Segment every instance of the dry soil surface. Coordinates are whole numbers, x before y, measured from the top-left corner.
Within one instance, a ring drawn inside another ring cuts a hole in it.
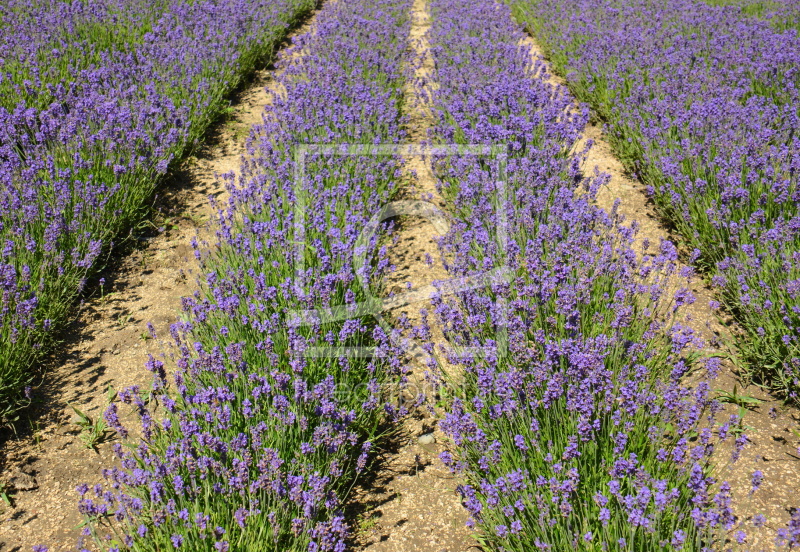
[[[418,347],[409,351],[408,392],[406,396],[411,411],[387,442],[371,478],[356,490],[352,510],[359,512],[356,528],[356,549],[377,552],[463,552],[480,550],[465,524],[468,517],[457,491],[459,481],[439,459],[438,455],[446,449],[446,440],[436,424],[443,413],[432,405],[433,388],[428,381],[428,355]],[[389,279],[388,290],[397,296],[417,290],[419,300],[390,311],[389,316],[396,319],[404,315],[412,325],[420,324],[420,310],[427,306],[431,282],[449,277],[440,262],[426,263],[426,253],[433,259],[439,258],[436,239],[445,232],[442,198],[438,195],[428,155],[416,155],[405,158],[405,183],[399,194],[399,201],[417,202],[430,216],[403,216],[399,220],[389,255],[395,270]],[[407,130],[410,144],[423,145],[433,121],[426,91],[436,85],[428,79],[434,67],[426,35],[430,25],[427,0],[415,0],[412,11],[411,46],[414,50],[405,93],[409,119]],[[433,341],[444,345],[442,330],[433,326],[431,330]],[[424,401],[415,408],[412,402],[423,394]]]

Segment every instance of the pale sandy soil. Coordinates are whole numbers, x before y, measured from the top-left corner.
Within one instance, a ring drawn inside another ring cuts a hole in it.
[[[480,550],[465,523],[468,517],[455,488],[460,482],[439,459],[438,455],[446,448],[446,440],[436,424],[443,413],[432,405],[432,388],[427,382],[426,353],[418,349],[409,352],[409,398],[424,392],[427,400],[400,423],[396,434],[388,440],[371,479],[358,488],[351,507],[358,517],[355,540],[357,550],[376,552],[463,552]],[[395,232],[389,254],[396,269],[389,279],[387,291],[400,295],[411,289],[420,291],[423,299],[391,311],[389,317],[396,318],[405,314],[412,325],[420,324],[420,310],[429,305],[424,287],[449,276],[439,261],[429,267],[425,262],[426,253],[436,260],[439,256],[435,239],[447,229],[441,223],[447,216],[435,217],[434,221],[418,216],[404,216],[399,219],[399,229]],[[414,0],[410,39],[415,59],[405,93],[410,119],[407,129],[410,144],[423,144],[433,121],[424,88],[436,85],[427,78],[434,68],[425,32],[430,27],[427,0]],[[440,210],[444,203],[436,190],[429,159],[424,156],[410,156],[405,161],[406,181],[397,199],[425,201]],[[433,341],[444,344],[441,329],[432,327]]]

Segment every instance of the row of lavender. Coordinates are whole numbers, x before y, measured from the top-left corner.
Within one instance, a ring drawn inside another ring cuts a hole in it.
[[[149,395],[132,388],[119,395],[141,415],[143,440],[132,451],[118,447],[122,467],[106,471],[107,488],[82,489],[81,509],[90,522],[85,532],[103,542],[106,518],[116,531],[105,546],[135,550],[342,551],[349,529],[341,514],[343,500],[358,473],[363,470],[382,417],[402,413],[383,402],[382,387],[401,376],[400,353],[372,318],[358,313],[368,294],[364,287],[388,270],[378,238],[359,239],[364,226],[393,195],[400,166],[394,156],[338,155],[309,152],[303,160],[298,145],[319,143],[394,144],[403,141],[401,101],[407,63],[410,4],[407,0],[354,0],[325,3],[312,30],[296,38],[294,47],[282,55],[278,90],[264,113],[264,124],[253,128],[239,180],[229,179],[230,203],[220,211],[218,242],[210,253],[197,252],[207,275],[201,291],[185,301],[186,321],[172,327],[178,371],[169,385],[161,362],[152,358],[148,367],[155,372],[155,390]],[[314,312],[342,305],[343,320],[323,322]],[[115,403],[105,417],[122,434]]]
[[[434,312],[455,348],[448,361],[463,370],[446,369],[445,383],[463,390],[441,425],[456,447],[441,458],[467,480],[460,493],[489,548],[504,551],[556,550],[699,550],[725,543],[733,531],[741,542],[747,539],[745,521],[734,519],[729,485],[712,479],[710,460],[714,447],[727,440],[737,457],[746,441],[738,417],[716,427],[712,419],[719,406],[710,396],[710,384],[718,365],[714,359],[697,359],[698,338],[680,323],[680,307],[692,301],[688,288],[692,270],[677,273],[677,251],[670,242],[645,245],[641,259],[632,248],[635,226],[623,226],[614,215],[592,206],[592,198],[605,176],[581,177],[582,152],[569,153],[588,120],[588,111],[572,112],[573,100],[565,88],[549,85],[543,64],[535,59],[508,7],[489,0],[431,0],[433,19],[430,38],[436,66],[433,100],[438,119],[432,138],[439,143],[505,144],[509,148],[506,169],[501,158],[441,157],[434,162],[441,192],[449,202],[456,221],[441,245],[451,275],[466,276],[501,267],[510,278],[499,278],[488,288],[438,298]],[[685,282],[687,286],[669,295],[667,281]],[[694,370],[692,388],[681,383]],[[468,353],[481,346],[484,354]]]
[[[757,17],[766,20],[777,30],[784,31],[789,29],[800,30],[800,3],[794,0],[705,0],[707,4],[733,10],[745,16]]]
[[[767,20],[743,15],[739,10],[711,6],[698,0],[584,0],[566,2],[558,0],[523,0],[512,3],[520,19],[525,21],[547,49],[557,69],[564,74],[579,100],[589,102],[605,122],[617,154],[648,186],[659,209],[683,237],[692,261],[709,272],[727,307],[735,314],[744,332],[737,346],[759,381],[794,400],[800,388],[800,176],[800,118],[796,107],[800,104],[800,37],[795,30],[778,30]]]
[[[31,383],[37,359],[60,326],[104,250],[111,248],[112,240],[142,216],[160,178],[166,174],[168,167],[198,140],[225,105],[225,95],[272,50],[296,21],[313,7],[314,0],[255,1],[229,0],[143,2],[139,0],[75,1],[45,0],[34,2],[5,2],[0,8],[0,280],[0,421],[8,419],[24,400],[25,387]]]

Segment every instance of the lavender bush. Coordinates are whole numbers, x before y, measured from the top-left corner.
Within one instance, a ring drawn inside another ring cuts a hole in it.
[[[745,334],[739,337],[738,346],[757,380],[794,400],[800,385],[800,234],[798,175],[798,92],[797,67],[800,56],[800,39],[795,30],[776,30],[770,22],[730,8],[715,7],[691,0],[652,1],[648,0],[582,0],[575,2],[538,0],[513,2],[516,11],[547,48],[556,67],[568,77],[569,85],[579,99],[590,103],[607,125],[613,145],[627,167],[646,182],[658,207],[686,241],[687,255],[708,271],[728,308],[736,315]]]
[[[5,2],[0,9],[0,208],[0,279],[3,289],[0,312],[0,420],[7,420],[24,399],[23,392],[35,374],[34,366],[84,286],[101,252],[111,246],[113,238],[142,216],[146,203],[173,160],[179,159],[203,133],[225,105],[225,95],[272,50],[296,21],[315,4],[313,0],[246,1],[238,0],[144,2],[139,0],[112,0],[96,2],[42,0],[34,2]]]
[[[770,22],[774,28],[781,31],[789,29],[800,30],[800,4],[795,0],[780,1],[772,0],[705,0],[707,4],[733,10],[745,16],[757,17]]]
[[[399,160],[393,156],[337,156],[310,153],[299,176],[292,150],[302,143],[396,144],[402,141],[401,99],[407,63],[410,4],[407,0],[358,0],[325,4],[312,30],[296,39],[298,52],[287,52],[277,92],[248,139],[248,154],[238,180],[229,174],[230,203],[220,209],[219,242],[208,255],[197,249],[207,275],[203,288],[185,302],[186,320],[172,328],[178,370],[172,386],[167,383],[163,363],[153,358],[148,366],[156,376],[150,404],[137,389],[124,391],[121,398],[139,410],[143,440],[131,450],[119,449],[122,466],[106,472],[108,484],[91,495],[85,487],[80,507],[90,523],[88,532],[103,542],[103,532],[116,529],[107,546],[137,550],[342,551],[349,527],[341,515],[342,503],[357,473],[364,469],[381,417],[403,413],[384,403],[382,385],[401,376],[400,351],[369,315],[360,315],[355,305],[367,298],[358,277],[374,283],[389,269],[378,236],[360,245],[359,235],[369,220],[391,198],[398,178]],[[329,323],[311,315],[311,325],[301,325],[296,311],[339,306],[353,311],[346,320]],[[377,347],[374,356],[349,356],[347,349],[365,346]],[[105,416],[121,434],[115,403]],[[162,421],[156,422],[155,404],[163,407]],[[313,347],[326,347],[323,354],[309,354]],[[367,258],[364,265],[353,260],[361,252]]]
[[[441,192],[449,202],[456,220],[440,246],[449,271],[455,276],[468,276],[505,265],[512,276],[485,289],[438,297],[433,315],[444,327],[453,350],[446,352],[450,367],[441,370],[444,386],[466,390],[454,399],[442,427],[455,443],[454,453],[443,453],[442,459],[468,480],[460,491],[484,542],[491,549],[506,551],[555,550],[704,550],[726,541],[728,531],[742,529],[731,508],[730,486],[712,478],[709,457],[718,441],[734,440],[737,456],[747,440],[736,417],[720,428],[704,415],[717,411],[706,376],[713,376],[718,363],[698,356],[699,339],[680,323],[680,307],[693,301],[688,285],[692,270],[677,274],[677,251],[670,242],[645,245],[641,260],[631,247],[637,226],[623,227],[614,215],[593,206],[590,200],[607,176],[582,179],[579,170],[584,152],[569,153],[588,119],[588,111],[572,111],[573,100],[564,88],[548,85],[543,64],[534,61],[508,6],[491,1],[431,0],[433,20],[430,36],[436,67],[433,100],[438,121],[431,138],[442,143],[508,144],[508,179],[503,187],[498,162],[474,157],[440,157],[434,162]],[[507,332],[507,349],[480,355],[459,348],[501,345],[503,327]],[[665,283],[670,277],[685,280],[688,286],[668,295]],[[506,247],[498,238],[500,229],[509,233]],[[691,372],[693,386],[685,386]]]

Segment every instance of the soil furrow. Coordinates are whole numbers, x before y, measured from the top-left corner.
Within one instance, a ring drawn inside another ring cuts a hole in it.
[[[38,390],[28,416],[30,425],[17,435],[8,435],[0,445],[0,484],[4,485],[12,504],[0,500],[0,552],[29,551],[33,545],[45,544],[51,551],[74,550],[80,535],[76,485],[102,483],[101,469],[116,465],[113,444],[120,442],[119,436],[109,430],[88,449],[85,439],[89,432],[76,423],[80,421],[72,405],[96,422],[103,419],[109,387],[117,391],[136,384],[147,390],[153,379],[145,367],[149,354],[156,358],[168,354],[170,339],[169,329],[181,313],[181,299],[197,290],[197,265],[192,240],[213,242],[212,222],[216,212],[215,204],[224,205],[227,196],[223,174],[237,172],[246,153],[246,140],[252,126],[262,123],[262,114],[274,91],[280,93],[275,77],[281,69],[270,68],[258,71],[245,88],[235,96],[225,119],[210,132],[203,146],[177,169],[175,176],[159,191],[158,216],[148,229],[141,230],[137,246],[103,275],[103,282],[96,296],[86,300],[64,338],[60,353],[54,356],[46,383]],[[124,426],[134,428],[139,422],[129,406],[120,405],[120,418]],[[316,18],[313,13],[302,27],[293,32],[288,40],[309,30]]]
[[[386,445],[384,453],[369,484],[357,489],[353,501],[360,512],[355,529],[356,548],[373,552],[410,552],[414,551],[461,552],[480,550],[466,525],[467,514],[461,503],[457,488],[459,481],[439,459],[439,455],[445,448],[445,438],[436,425],[442,411],[434,405],[435,391],[428,381],[427,355],[418,345],[409,350],[408,386],[404,395],[411,411]],[[444,216],[428,218],[412,215],[400,218],[388,253],[395,269],[387,283],[389,293],[398,296],[448,278],[445,267],[437,260],[440,256],[436,239],[447,230],[443,226]],[[430,91],[436,85],[431,80],[433,61],[426,36],[430,24],[427,0],[414,0],[410,38],[414,58],[405,91],[409,120],[407,130],[410,144],[425,145],[433,121],[430,103]],[[405,159],[405,183],[399,194],[399,200],[424,202],[436,211],[443,208],[444,202],[437,192],[429,157],[421,155]],[[421,301],[391,311],[390,316],[396,320],[405,319],[414,327],[421,322],[421,310],[427,307],[429,301]],[[431,328],[431,342],[444,343],[443,332],[433,324]],[[420,399],[421,404],[414,406],[415,399]]]

